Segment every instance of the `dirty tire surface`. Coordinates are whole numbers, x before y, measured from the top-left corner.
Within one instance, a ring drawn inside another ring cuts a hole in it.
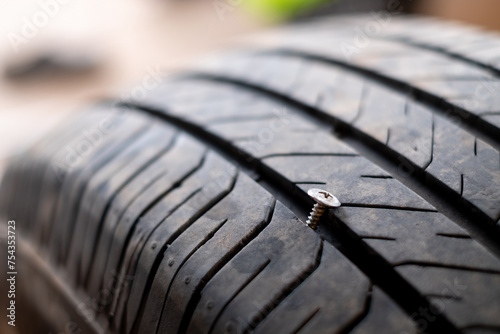
[[[500,333],[500,90],[500,38],[468,27],[420,17],[393,17],[349,16],[299,24],[269,34],[269,42],[208,59],[184,73],[165,79],[142,100],[119,103],[102,103],[84,111],[11,162],[1,185],[1,216],[17,222],[28,279],[20,279],[20,289],[51,288],[51,296],[34,292],[28,296],[51,327],[62,330],[69,320],[90,332],[156,333]],[[315,231],[304,225],[313,202],[306,194],[309,188],[323,188],[343,202],[340,208],[327,211]],[[380,26],[366,45],[357,43],[356,28],[365,29],[368,24]]]

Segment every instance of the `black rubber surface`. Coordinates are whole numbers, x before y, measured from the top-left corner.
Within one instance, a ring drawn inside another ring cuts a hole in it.
[[[457,25],[416,17],[403,20],[393,16],[386,28],[370,38],[370,44],[347,57],[342,47],[355,44],[355,30],[370,21],[370,17],[351,16],[301,24],[270,35],[271,45],[232,53],[210,60],[190,72],[169,79],[143,99],[114,106],[102,103],[72,120],[9,165],[1,189],[1,215],[17,221],[28,249],[37,250],[50,268],[39,280],[60,282],[78,310],[75,321],[87,322],[88,330],[133,333],[488,333],[500,332],[500,94],[500,39]],[[337,195],[343,206],[328,212],[315,232],[303,224],[314,202],[305,194],[309,188],[322,188]]]

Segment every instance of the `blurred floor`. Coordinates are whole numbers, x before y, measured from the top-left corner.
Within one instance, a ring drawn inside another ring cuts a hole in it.
[[[166,1],[110,0],[106,1],[90,0],[63,0],[30,1],[0,0],[0,35],[5,36],[0,41],[0,64],[7,67],[9,63],[31,58],[47,49],[77,50],[92,51],[100,66],[94,71],[64,76],[42,75],[27,79],[7,80],[4,75],[0,80],[0,175],[7,159],[48,130],[63,118],[97,98],[118,96],[138,82],[151,71],[159,69],[166,71],[174,70],[204,54],[217,51],[242,34],[258,30],[262,25],[244,15],[239,7],[225,14],[222,21],[213,7],[211,1]],[[53,4],[44,8],[40,3]],[[48,19],[44,23],[44,14]]]
[[[463,22],[491,30],[500,31],[500,21],[499,17],[500,9],[500,1],[496,0],[477,0],[473,1],[465,0],[442,0],[438,1],[430,0],[413,1],[413,11],[420,14],[434,16],[449,20],[454,20]]]

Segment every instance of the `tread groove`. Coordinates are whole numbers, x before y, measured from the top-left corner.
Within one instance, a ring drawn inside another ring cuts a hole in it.
[[[435,116],[436,115],[432,114],[432,123],[431,130],[432,128],[431,135],[431,143],[430,148],[431,150],[430,155],[430,159],[428,163],[422,168],[424,172],[425,171],[426,171],[428,167],[432,164],[434,158],[434,154],[435,136]]]
[[[411,265],[425,267],[442,268],[453,269],[472,272],[477,272],[489,274],[496,274],[496,275],[500,274],[500,271],[496,270],[491,270],[476,268],[469,267],[465,266],[449,265],[445,265],[440,263],[436,263],[423,261],[405,261],[394,264],[394,267],[408,266]]]
[[[301,330],[303,328],[313,319],[320,310],[320,308],[317,308],[293,331],[293,334],[298,334]]]
[[[363,83],[363,87],[361,93],[360,99],[360,103],[357,114],[355,116],[351,122],[351,124],[355,124],[359,119],[362,115],[364,111],[366,100],[366,98],[368,94],[368,89],[367,85]]]
[[[460,177],[460,196],[463,196],[464,184],[464,174],[461,174]]]
[[[262,160],[269,158],[280,157],[290,157],[311,156],[326,156],[347,157],[355,157],[359,156],[359,154],[339,153],[317,153],[311,152],[313,153],[295,153],[271,154],[264,156],[258,158]]]
[[[342,205],[344,207],[355,207],[368,208],[383,209],[387,209],[403,211],[427,212],[438,212],[437,210],[431,209],[420,208],[404,207],[385,205],[370,204],[362,203],[347,203],[343,202]]]
[[[389,175],[362,175],[359,177],[364,178],[382,179],[392,179],[393,177]]]
[[[450,238],[467,239],[473,239],[468,235],[457,234],[443,233],[436,233],[437,236]]]
[[[311,181],[302,181],[298,182],[294,182],[294,184],[298,185],[303,184],[311,184],[320,185],[324,185],[327,183],[325,182],[321,182],[317,181],[319,182]]]
[[[398,239],[389,237],[375,236],[369,236],[359,235],[360,238],[363,239],[381,240],[391,241],[395,241]]]

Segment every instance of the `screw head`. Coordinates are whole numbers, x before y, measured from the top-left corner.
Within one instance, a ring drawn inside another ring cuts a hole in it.
[[[341,205],[340,201],[332,194],[324,190],[315,188],[313,188],[308,190],[308,195],[316,202],[324,206],[329,208],[333,208],[340,207]]]

